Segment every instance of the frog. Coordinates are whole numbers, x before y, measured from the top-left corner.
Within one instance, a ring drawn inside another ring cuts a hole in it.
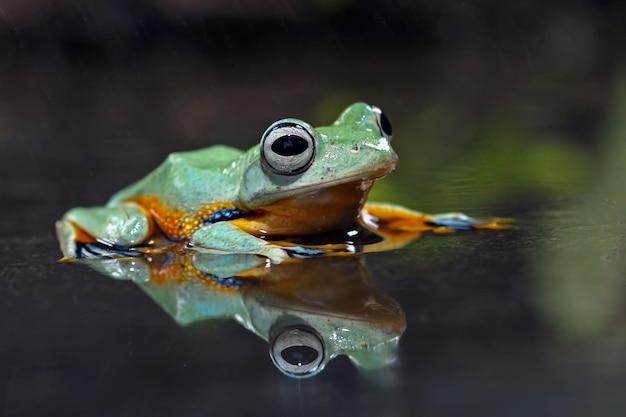
[[[359,101],[347,107],[331,125],[315,127],[300,119],[286,118],[275,121],[262,133],[259,144],[246,151],[224,145],[214,145],[198,150],[175,152],[145,177],[114,194],[104,206],[78,207],[69,210],[55,225],[64,259],[105,258],[120,256],[140,256],[167,242],[184,242],[192,250],[222,254],[236,253],[260,255],[277,264],[289,257],[309,257],[339,252],[335,246],[293,244],[280,238],[318,235],[349,228],[358,221],[370,229],[376,229],[382,223],[398,225],[397,229],[406,231],[406,223],[418,226],[394,245],[401,245],[426,229],[442,232],[472,228],[500,228],[499,222],[478,220],[460,213],[427,216],[399,206],[370,204],[366,200],[374,182],[392,172],[398,164],[398,156],[391,146],[392,126],[390,119],[379,107]]]

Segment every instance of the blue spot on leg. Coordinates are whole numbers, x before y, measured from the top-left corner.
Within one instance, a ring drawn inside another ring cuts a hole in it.
[[[107,259],[119,257],[134,257],[141,256],[141,253],[131,248],[130,248],[115,244],[108,244],[100,242],[75,242],[75,257],[78,259]]]
[[[287,252],[289,256],[293,258],[297,258],[301,259],[324,255],[328,253],[328,250],[313,248],[309,248],[298,246],[284,246],[283,249]]]
[[[226,277],[220,277],[210,273],[206,273],[204,276],[215,283],[225,287],[234,288],[240,288],[244,287],[258,284],[258,280],[249,278],[245,278],[236,276]]]
[[[478,220],[463,214],[452,214],[448,215],[442,215],[434,216],[432,220],[428,224],[435,226],[439,226],[459,230],[470,230],[476,225],[486,224],[484,221]]]
[[[221,221],[227,221],[250,216],[254,214],[254,211],[248,210],[240,209],[236,207],[226,208],[217,210],[213,212],[208,216],[202,220],[203,225],[220,222]]]

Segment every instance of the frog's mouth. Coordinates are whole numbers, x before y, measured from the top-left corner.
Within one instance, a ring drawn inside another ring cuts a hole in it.
[[[253,209],[255,214],[249,217],[233,221],[236,225],[249,233],[259,236],[269,236],[276,235],[287,236],[316,234],[339,230],[352,226],[358,218],[375,179],[383,177],[394,168],[395,164],[390,167],[370,172],[366,175],[360,175],[339,180],[327,182],[321,187],[314,184],[282,195],[276,192],[277,199],[260,207]]]
[[[282,189],[266,193],[264,200],[277,202],[283,199],[295,196],[299,196],[324,190],[332,190],[344,184],[371,182],[384,177],[396,169],[398,158],[394,152],[393,157],[389,163],[383,166],[364,172],[357,173],[333,180],[322,178],[318,181],[304,186],[300,186],[296,188],[292,188]],[[370,191],[368,187],[365,196]],[[263,207],[268,203],[262,203]],[[371,188],[371,184],[368,186]]]

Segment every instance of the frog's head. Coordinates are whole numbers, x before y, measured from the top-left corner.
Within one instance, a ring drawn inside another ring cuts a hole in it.
[[[397,165],[397,156],[390,145],[392,130],[389,120],[379,108],[363,103],[356,103],[347,108],[332,125],[314,128],[304,121],[290,118],[276,121],[263,133],[259,147],[249,150],[239,196],[239,203],[254,210],[258,215],[244,226],[254,232],[273,234],[296,234],[317,233],[349,226],[356,219],[374,180],[389,174]]]

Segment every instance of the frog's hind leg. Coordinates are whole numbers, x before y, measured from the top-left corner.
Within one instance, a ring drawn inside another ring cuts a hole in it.
[[[64,258],[99,258],[115,256],[133,256],[132,248],[145,242],[154,233],[154,226],[150,216],[144,209],[135,204],[121,204],[113,207],[101,207],[75,208],[67,212],[56,224],[56,231]]]
[[[400,206],[376,203],[368,203],[363,208],[359,221],[369,229],[383,238],[382,242],[365,245],[365,252],[371,252],[400,247],[419,237],[425,232],[440,234],[450,233],[459,230],[482,229],[500,230],[509,228],[511,220],[507,219],[494,218],[486,220],[477,219],[458,212],[431,215],[411,210]]]

